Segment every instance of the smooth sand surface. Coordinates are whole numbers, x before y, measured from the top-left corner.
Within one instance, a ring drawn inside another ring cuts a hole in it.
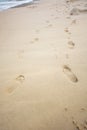
[[[10,9],[2,12],[0,12],[0,130],[87,130],[87,0],[41,0],[34,4],[19,8]]]

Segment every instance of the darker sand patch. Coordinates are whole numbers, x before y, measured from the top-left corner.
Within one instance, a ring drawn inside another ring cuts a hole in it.
[[[73,119],[72,122],[74,126],[76,129],[77,130],[81,130],[80,127],[77,122]]]
[[[63,66],[63,71],[65,74],[69,79],[71,81],[74,83],[77,83],[78,82],[78,78],[76,76],[72,71],[71,68],[70,68],[66,65]]]

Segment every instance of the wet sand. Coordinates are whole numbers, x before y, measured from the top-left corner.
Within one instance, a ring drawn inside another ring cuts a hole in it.
[[[85,0],[40,0],[34,4],[26,6],[19,8],[15,8],[0,12],[0,130],[87,130],[87,1]]]

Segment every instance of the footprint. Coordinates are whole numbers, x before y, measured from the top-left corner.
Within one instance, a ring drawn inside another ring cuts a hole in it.
[[[79,15],[80,14],[80,10],[78,8],[74,8],[70,11],[70,15]]]
[[[87,13],[87,9],[82,9],[78,11],[82,12],[80,13]]]
[[[70,68],[66,65],[63,66],[63,71],[65,74],[70,80],[71,81],[75,83],[79,82],[78,81],[78,78],[76,76],[72,71],[71,68]]]
[[[73,2],[78,1],[76,0],[70,0],[68,1]]]
[[[68,28],[67,29],[66,27],[64,31],[70,35],[71,35],[71,33]]]
[[[38,29],[36,29],[35,32],[38,33],[41,31]]]
[[[13,93],[18,87],[20,84],[18,82],[14,81],[12,81],[9,86],[5,88],[5,92],[9,94]]]
[[[39,41],[39,38],[34,38],[34,41],[37,41],[35,42]]]
[[[82,111],[86,111],[86,109],[82,107],[81,110]]]
[[[34,41],[30,41],[30,44],[34,44]]]
[[[53,19],[58,19],[60,17],[56,17]]]
[[[25,79],[24,75],[20,75],[15,79],[21,83],[25,80]]]
[[[73,119],[72,122],[76,129],[77,130],[81,130],[81,129],[77,122]]]
[[[5,89],[6,93],[10,94],[14,92],[21,84],[19,83],[22,83],[25,79],[26,78],[22,75],[19,75],[11,84],[10,86]],[[18,81],[18,82],[17,83],[17,81]]]
[[[81,13],[87,13],[87,8],[83,9],[74,8],[70,11],[70,15],[79,15]]]
[[[74,119],[73,118],[72,122],[74,126],[77,130],[87,130],[87,125],[86,122],[87,124],[86,120],[82,121],[82,123],[79,123]]]
[[[84,121],[87,126],[87,120]]]
[[[31,44],[35,44],[34,43],[39,41],[39,38],[35,38],[31,41],[30,42]]]
[[[82,129],[83,127],[83,130],[87,130],[87,120],[84,120],[82,124],[81,122]]]
[[[54,25],[50,24],[49,23],[48,27],[52,27]]]
[[[64,109],[66,113],[68,110],[68,108],[66,107]]]
[[[71,49],[73,49],[75,45],[76,44],[72,41],[69,41],[68,43],[68,47]]]
[[[65,18],[69,19],[72,17],[68,16]]]
[[[76,19],[74,19],[73,21],[72,19],[71,25],[74,24],[76,24]]]
[[[10,94],[18,87],[15,85],[13,85],[11,86],[7,88],[6,87],[6,91],[9,95]]]
[[[68,27],[67,29],[66,27],[64,31],[68,33],[69,33]]]

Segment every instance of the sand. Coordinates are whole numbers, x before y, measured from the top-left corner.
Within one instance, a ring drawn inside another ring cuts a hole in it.
[[[0,130],[87,130],[87,10],[87,0],[39,0],[34,4],[23,7],[11,9],[1,12],[0,13]]]

